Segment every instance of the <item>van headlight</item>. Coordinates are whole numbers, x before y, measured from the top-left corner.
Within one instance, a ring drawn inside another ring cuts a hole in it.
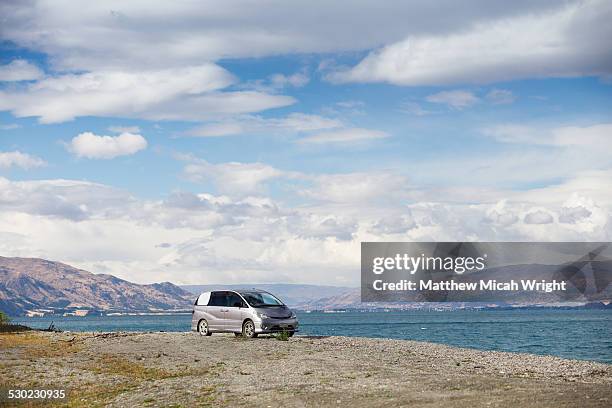
[[[262,312],[258,312],[257,314],[260,319],[264,319],[268,318],[268,314],[267,316],[266,314]]]
[[[292,311],[291,314],[290,318],[294,319],[298,317],[297,316],[296,313]]]

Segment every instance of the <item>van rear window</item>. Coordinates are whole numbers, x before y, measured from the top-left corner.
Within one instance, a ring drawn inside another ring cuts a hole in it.
[[[204,306],[208,305],[210,298],[210,292],[204,292],[206,293],[202,293],[196,300],[195,306],[196,305],[200,306]]]

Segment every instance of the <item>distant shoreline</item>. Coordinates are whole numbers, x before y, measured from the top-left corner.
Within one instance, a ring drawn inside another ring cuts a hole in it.
[[[501,310],[531,310],[535,309],[544,310],[612,310],[612,303],[594,302],[576,304],[572,303],[555,305],[541,304],[515,305],[499,305],[489,306],[476,304],[459,307],[441,303],[432,304],[429,306],[410,307],[402,305],[392,305],[377,307],[368,307],[358,308],[352,307],[344,308],[314,309],[303,309],[292,307],[292,309],[302,313],[329,313],[360,312],[365,313],[372,312],[395,311],[401,312],[422,311],[439,311],[443,312],[464,311],[473,311],[486,310],[490,311]],[[91,309],[59,309],[53,313],[46,309],[47,313],[36,310],[34,314],[8,315],[14,318],[51,316],[63,317],[70,316],[81,317],[86,315],[91,316],[130,316],[183,315],[191,313],[191,309],[182,309],[159,311],[140,311],[136,310],[114,311]],[[87,313],[81,316],[73,314],[78,311],[86,311]]]

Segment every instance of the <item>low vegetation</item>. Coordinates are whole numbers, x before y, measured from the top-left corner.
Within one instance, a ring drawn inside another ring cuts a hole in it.
[[[202,368],[190,368],[186,366],[178,366],[174,371],[144,365],[138,362],[133,361],[121,356],[108,354],[104,354],[98,358],[95,362],[83,368],[99,374],[108,374],[117,375],[139,380],[161,380],[170,378],[185,377],[195,375],[199,375],[208,374],[210,370],[206,367]]]
[[[51,343],[47,338],[40,336],[32,335],[28,333],[24,334],[7,333],[0,335],[0,350],[18,347],[28,347],[47,346]]]
[[[66,340],[58,339],[51,341],[48,337],[35,333],[27,332],[25,333],[4,333],[0,334],[0,350],[16,349],[23,355],[33,358],[40,358],[59,357],[67,354],[76,352],[81,349],[81,345],[76,338]]]
[[[81,387],[70,394],[68,403],[62,406],[69,408],[85,408],[104,407],[119,395],[134,390],[138,385],[134,382],[127,381],[116,384],[98,384]]]
[[[84,368],[99,374],[110,374],[145,380],[154,380],[175,377],[176,374],[163,369],[152,367],[148,367],[120,356],[105,354],[100,357],[90,365]]]
[[[114,400],[144,387],[166,381],[172,383],[180,378],[216,378],[223,367],[214,365],[198,366],[182,363],[167,367],[157,367],[140,360],[141,358],[131,359],[121,354],[109,353],[94,354],[87,362],[82,361],[70,364],[66,362],[66,358],[79,360],[75,352],[88,350],[87,344],[93,336],[85,335],[54,335],[38,332],[10,333],[0,334],[0,355],[3,361],[0,365],[0,377],[14,386],[26,389],[48,387],[51,377],[42,377],[34,383],[26,373],[31,365],[44,365],[49,370],[57,370],[63,373],[62,377],[66,376],[65,372],[71,365],[73,370],[68,376],[72,385],[67,391],[68,400],[54,402],[57,407],[104,407]],[[199,406],[213,406],[215,386],[202,384],[198,397]],[[151,395],[145,395],[140,403],[144,406],[158,405]],[[25,406],[44,406],[43,401],[29,401]],[[161,353],[158,358],[163,358]]]
[[[26,331],[31,330],[31,328],[22,325],[14,324],[10,324],[10,317],[4,312],[0,311],[0,333],[8,333]]]
[[[280,341],[288,341],[290,336],[289,337],[289,333],[285,330],[282,331],[276,334],[276,339]]]

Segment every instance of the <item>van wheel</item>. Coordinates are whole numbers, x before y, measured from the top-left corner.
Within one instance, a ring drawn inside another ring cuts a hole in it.
[[[257,333],[255,331],[255,327],[253,321],[249,320],[247,320],[243,323],[242,332],[242,336],[243,336],[247,338],[253,338],[257,337]]]
[[[205,336],[211,336],[212,333],[210,332],[207,321],[203,319],[198,322],[197,330],[200,335]]]

